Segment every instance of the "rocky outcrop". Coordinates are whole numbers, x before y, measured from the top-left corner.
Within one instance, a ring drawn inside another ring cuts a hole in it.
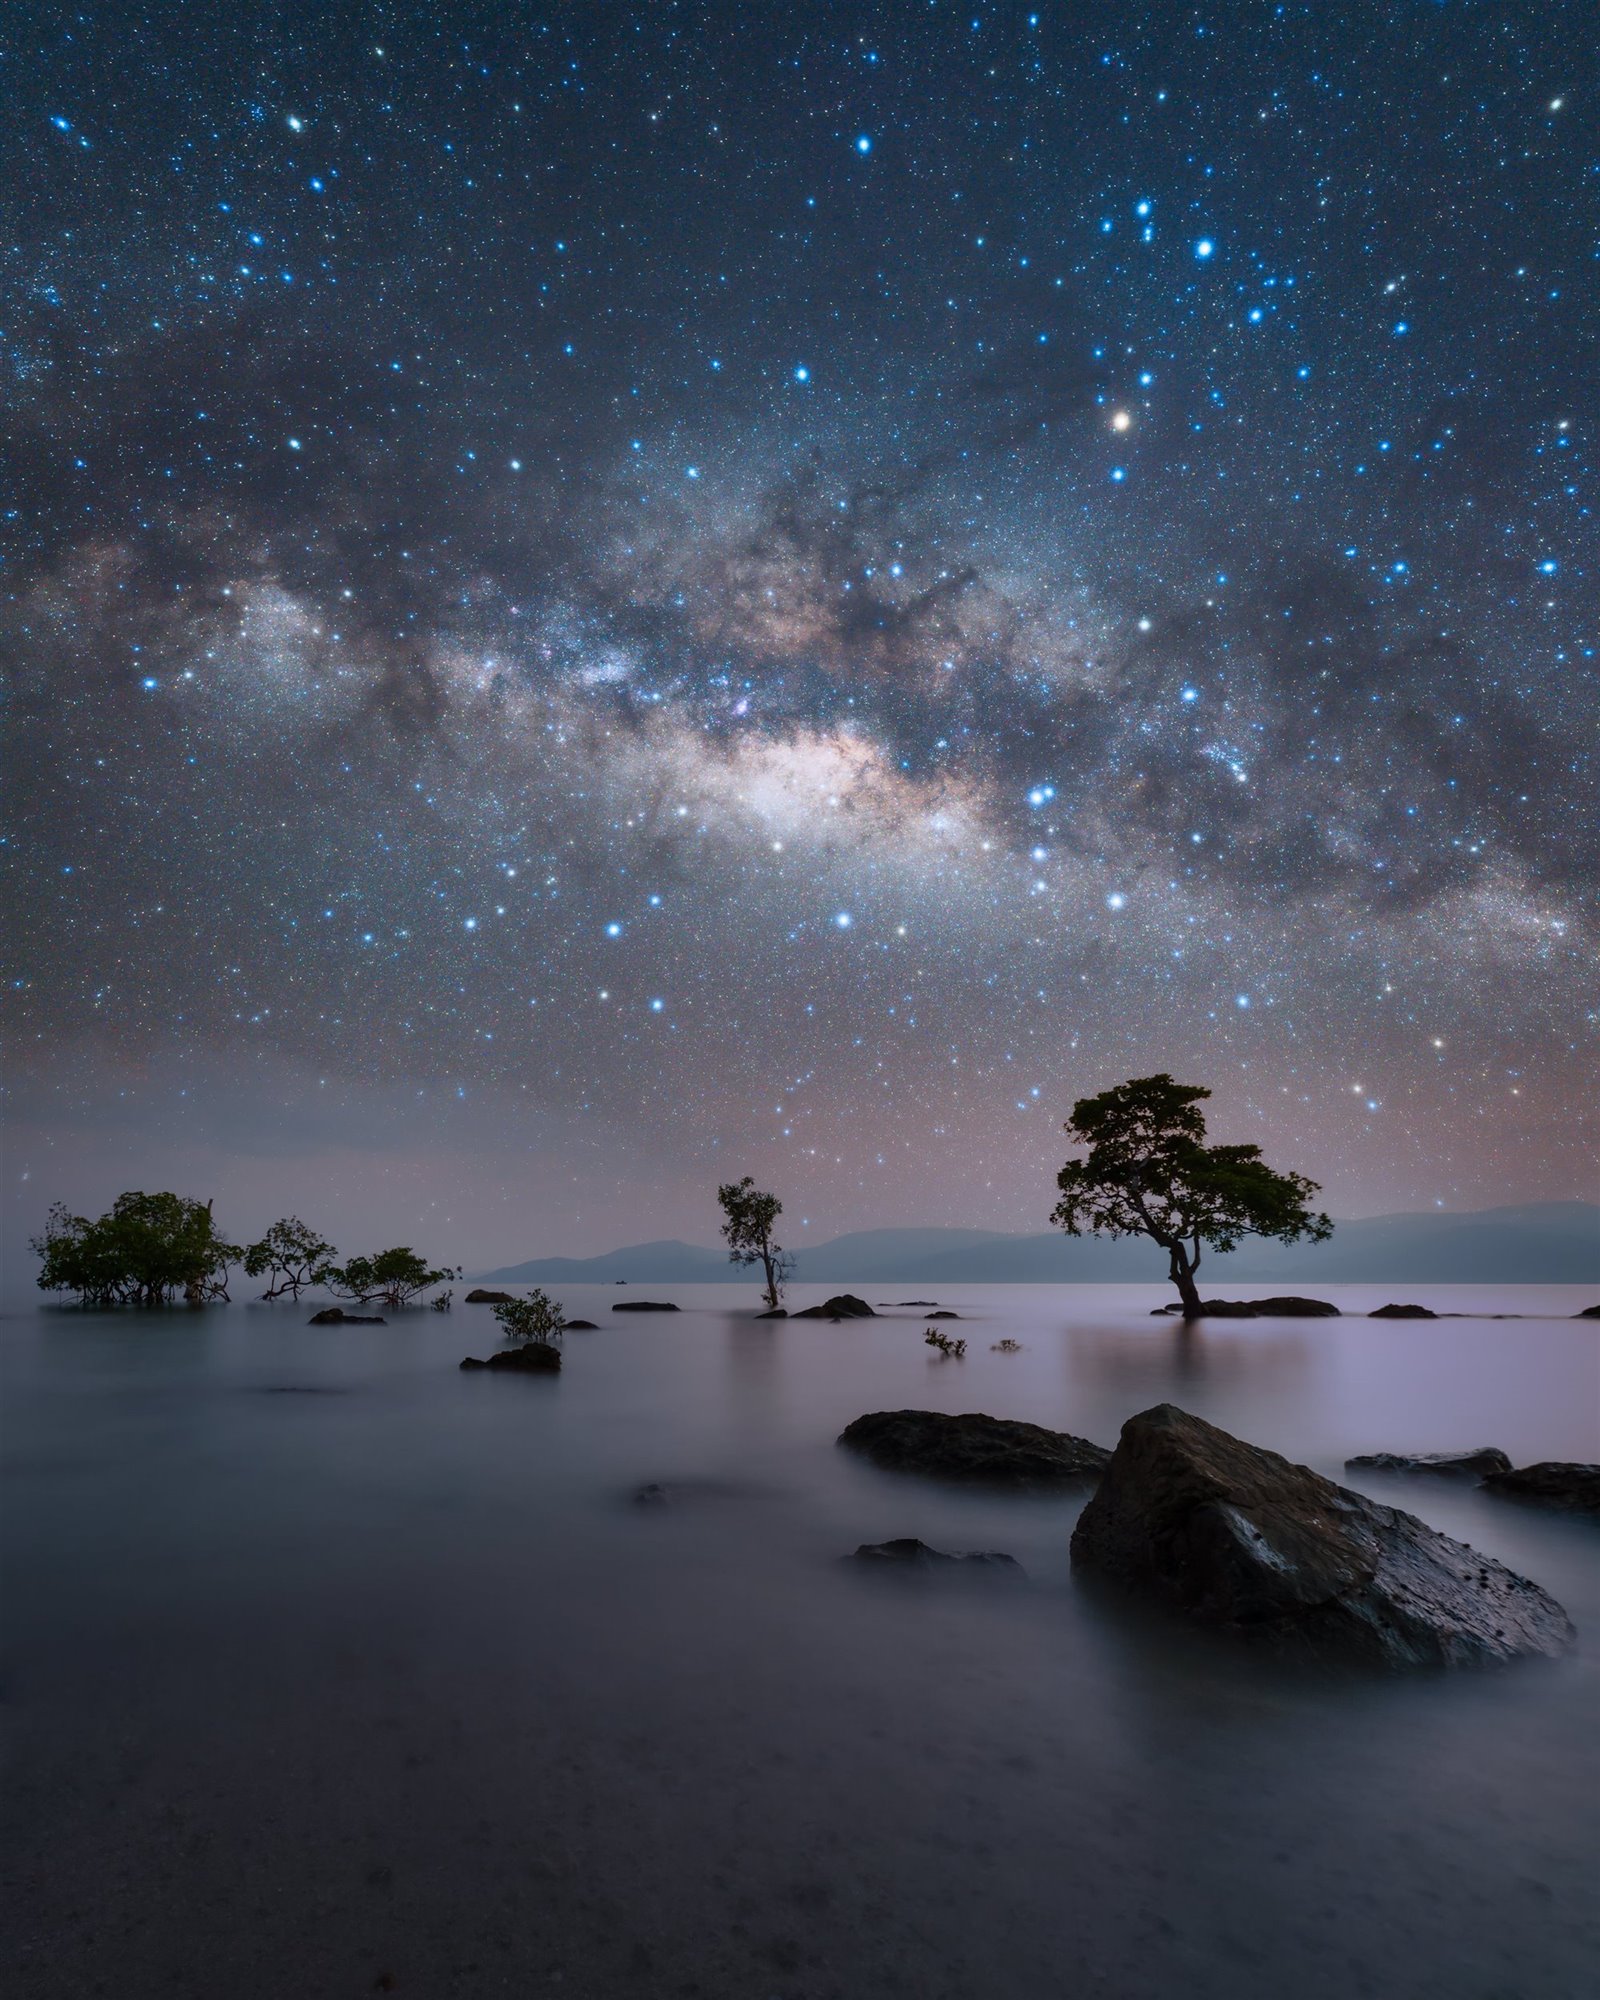
[[[676,1312],[680,1309],[675,1303],[646,1300],[630,1300],[623,1302],[615,1302],[611,1308],[612,1312],[639,1313]]]
[[[1367,1316],[1372,1319],[1393,1320],[1432,1320],[1440,1316],[1432,1310],[1418,1304],[1390,1303],[1371,1311]]]
[[[464,1302],[471,1304],[492,1304],[513,1303],[513,1295],[505,1291],[478,1287],[466,1293]]]
[[[1201,1316],[1241,1318],[1256,1317],[1341,1317],[1341,1309],[1331,1302],[1290,1295],[1281,1295],[1253,1301],[1225,1300],[1218,1299],[1202,1301]],[[1155,1309],[1150,1316],[1178,1316],[1183,1310],[1181,1303],[1175,1302]]]
[[[757,1320],[786,1319],[789,1315],[787,1309],[780,1306],[765,1310],[755,1315]]]
[[[865,1301],[853,1295],[842,1294],[831,1297],[822,1304],[803,1309],[790,1316],[797,1318],[826,1318],[832,1320],[877,1316],[873,1308]]]
[[[1505,1498],[1562,1511],[1600,1516],[1600,1464],[1547,1461],[1488,1474],[1484,1481],[1485,1489]]]
[[[559,1349],[549,1343],[530,1341],[499,1350],[482,1360],[468,1356],[459,1364],[462,1370],[486,1369],[510,1372],[541,1373],[556,1373],[561,1369],[562,1359]]]
[[[1023,1421],[998,1419],[978,1412],[956,1415],[920,1410],[872,1412],[853,1421],[839,1437],[840,1444],[862,1453],[880,1468],[957,1481],[1033,1490],[1080,1488],[1098,1477],[1110,1458],[1109,1451],[1086,1440]]]
[[[382,1316],[348,1314],[336,1305],[322,1309],[313,1315],[308,1324],[313,1325],[346,1325],[387,1324]]]
[[[1008,1554],[991,1551],[942,1552],[914,1538],[906,1537],[875,1544],[861,1544],[852,1555],[842,1560],[872,1567],[888,1568],[900,1572],[925,1572],[954,1568],[1017,1577],[1025,1574],[1020,1564]]]
[[[1600,1303],[1581,1309],[1574,1317],[1580,1319],[1600,1319]]]
[[[1198,1622],[1252,1638],[1286,1654],[1393,1668],[1465,1665],[1562,1652],[1575,1636],[1564,1610],[1538,1586],[1406,1513],[1381,1505],[1165,1403],[1129,1419],[1104,1477],[1080,1517],[1072,1539],[1073,1562],[1164,1599]]]
[[[1481,1478],[1491,1473],[1510,1470],[1511,1462],[1506,1453],[1496,1447],[1481,1447],[1469,1451],[1409,1455],[1385,1452],[1356,1456],[1345,1461],[1345,1469],[1409,1475],[1432,1475],[1458,1479]]]
[[[948,1309],[939,1309],[928,1312],[926,1316],[929,1320],[958,1320],[961,1316],[955,1311]]]

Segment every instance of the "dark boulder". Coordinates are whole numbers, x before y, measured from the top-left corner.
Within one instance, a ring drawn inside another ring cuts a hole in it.
[[[1374,1319],[1391,1320],[1433,1320],[1440,1316],[1432,1310],[1418,1304],[1402,1304],[1390,1303],[1371,1311],[1367,1316]]]
[[[842,1294],[831,1297],[822,1304],[798,1311],[790,1316],[798,1318],[825,1318],[833,1320],[877,1316],[873,1308],[865,1301],[853,1295]]]
[[[1481,1478],[1489,1474],[1510,1469],[1510,1458],[1499,1448],[1482,1447],[1467,1451],[1409,1455],[1383,1452],[1353,1457],[1345,1461],[1345,1469],[1410,1475],[1419,1474],[1458,1478]]]
[[[595,1322],[582,1319],[568,1319],[563,1322],[563,1331],[583,1331],[598,1330]]]
[[[1253,1302],[1221,1299],[1209,1299],[1201,1302],[1199,1317],[1211,1318],[1251,1318],[1257,1315],[1257,1307]],[[1184,1310],[1181,1302],[1173,1302],[1155,1311],[1151,1316],[1180,1316]]]
[[[1165,1403],[1128,1420],[1105,1476],[1081,1515],[1072,1540],[1073,1562],[1159,1595],[1194,1619],[1304,1658],[1352,1661],[1389,1668],[1472,1664],[1563,1652],[1575,1636],[1564,1610],[1538,1586],[1406,1513],[1381,1505]]]
[[[465,1294],[465,1303],[474,1304],[496,1304],[513,1302],[513,1295],[505,1291],[478,1287]]]
[[[632,1300],[624,1302],[615,1302],[611,1308],[613,1312],[676,1312],[680,1309],[675,1303],[646,1300]]]
[[[929,1311],[926,1316],[930,1320],[959,1320],[960,1316],[957,1312],[947,1309]]]
[[[1596,1304],[1582,1309],[1573,1317],[1580,1319],[1600,1319],[1600,1304]]]
[[[838,1442],[860,1452],[880,1468],[960,1481],[1039,1490],[1082,1486],[1098,1477],[1111,1456],[1104,1448],[1083,1439],[1026,1422],[999,1419],[980,1413],[955,1415],[918,1410],[872,1412],[851,1422]]]
[[[484,1361],[468,1356],[460,1364],[461,1370],[486,1369],[511,1372],[544,1373],[558,1373],[563,1362],[559,1349],[545,1342],[531,1341],[496,1351]]]
[[[754,1316],[759,1320],[767,1320],[785,1318],[789,1316],[787,1309],[780,1306],[775,1308],[767,1309]]]
[[[1600,1515],[1600,1464],[1549,1461],[1489,1474],[1484,1481],[1485,1489],[1503,1497],[1561,1511]]]
[[[1256,1313],[1260,1316],[1301,1317],[1341,1317],[1341,1309],[1331,1302],[1293,1295],[1267,1297],[1253,1302]]]
[[[861,1544],[852,1555],[842,1560],[871,1567],[888,1568],[900,1572],[921,1572],[954,1568],[1020,1577],[1024,1574],[1022,1566],[1008,1554],[990,1551],[941,1552],[915,1538],[905,1537],[877,1544]]]
[[[314,1315],[307,1324],[324,1325],[387,1324],[386,1320],[381,1316],[348,1314],[337,1305],[322,1309]]]
[[[894,1302],[903,1307],[931,1307],[938,1305],[936,1301],[916,1299]]]

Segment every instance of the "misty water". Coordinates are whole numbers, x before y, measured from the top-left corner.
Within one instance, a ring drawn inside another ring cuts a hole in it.
[[[1501,1671],[1380,1679],[1287,1671],[1083,1586],[1067,1561],[1079,1499],[970,1494],[873,1470],[833,1442],[854,1415],[905,1405],[1023,1417],[1112,1444],[1127,1415],[1165,1399],[1337,1477],[1350,1453],[1500,1444],[1516,1460],[1600,1457],[1600,1326],[1566,1318],[1591,1296],[1564,1288],[1425,1288],[1433,1306],[1552,1315],[1509,1320],[1217,1322],[1194,1334],[1148,1318],[1154,1287],[951,1288],[967,1360],[934,1360],[914,1309],[866,1323],[755,1323],[752,1288],[672,1287],[676,1316],[613,1315],[621,1289],[571,1288],[564,1303],[601,1330],[572,1336],[557,1380],[457,1371],[497,1343],[487,1309],[410,1313],[382,1327],[309,1328],[306,1305],[144,1315],[25,1310],[0,1325],[5,1365],[6,1953],[0,1974],[16,1996],[628,1995],[1257,1996],[1579,2000],[1595,1983],[1600,1532],[1441,1482],[1356,1481],[1543,1583],[1580,1627],[1573,1657]],[[865,1575],[838,1562],[861,1542],[900,1536],[1015,1555],[1025,1582]],[[1385,1289],[1333,1287],[1347,1308],[1381,1303]],[[630,1499],[656,1480],[681,1489],[661,1508]]]

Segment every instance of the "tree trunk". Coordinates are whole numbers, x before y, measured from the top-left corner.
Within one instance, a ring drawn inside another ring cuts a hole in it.
[[[764,1245],[761,1252],[765,1276],[765,1295],[768,1308],[775,1310],[779,1303],[779,1296],[773,1268],[773,1259],[769,1249]]]
[[[1202,1318],[1202,1304],[1194,1276],[1195,1265],[1191,1260],[1183,1243],[1175,1241],[1169,1245],[1170,1277],[1179,1291],[1184,1321]]]

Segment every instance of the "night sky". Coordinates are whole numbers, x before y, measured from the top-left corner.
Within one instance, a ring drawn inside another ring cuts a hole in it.
[[[467,1262],[714,1231],[714,1183],[749,1171],[784,1195],[791,1241],[895,1221],[1043,1229],[1074,1097],[1156,1068],[1214,1087],[1213,1128],[1321,1181],[1336,1215],[1591,1192],[1600,818],[1594,793],[1600,165],[1592,10],[1584,5],[1192,6],[272,6],[9,8],[0,323],[6,394],[1,641],[11,691],[8,994],[14,1230],[140,1184],[211,1195],[236,1234],[285,1213]]]

